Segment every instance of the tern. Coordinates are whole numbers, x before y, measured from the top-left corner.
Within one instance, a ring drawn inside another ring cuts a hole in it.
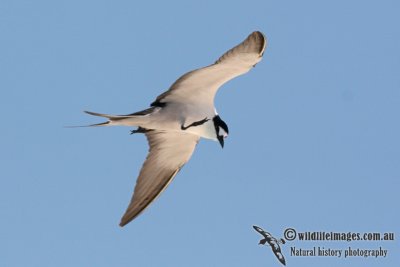
[[[259,241],[259,245],[265,245],[267,242],[275,255],[280,262],[284,265],[286,265],[286,262],[284,257],[281,251],[279,244],[285,244],[285,240],[281,238],[282,239],[278,240],[271,235],[270,233],[265,231],[260,227],[254,225],[253,228],[264,237],[264,238]]]
[[[144,211],[166,188],[181,169],[189,160],[200,138],[215,140],[223,147],[224,141],[229,132],[227,124],[220,118],[214,106],[214,99],[217,91],[223,84],[236,77],[246,73],[256,65],[262,58],[267,42],[265,37],[260,31],[254,31],[245,40],[222,55],[214,64],[188,72],[175,81],[167,91],[158,96],[148,109],[126,115],[111,115],[85,111],[91,115],[107,118],[108,121],[88,126],[133,126],[138,128],[131,133],[144,133],[149,145],[149,152],[139,174],[130,203],[120,222],[121,227],[126,225]]]

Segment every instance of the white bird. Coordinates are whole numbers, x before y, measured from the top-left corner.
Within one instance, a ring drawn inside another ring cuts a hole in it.
[[[119,225],[124,226],[138,216],[153,201],[162,193],[179,171],[190,158],[198,142],[201,137],[218,141],[223,148],[224,140],[228,135],[228,127],[218,114],[214,106],[214,98],[218,88],[228,81],[238,76],[246,73],[261,60],[266,46],[266,38],[260,31],[254,31],[243,42],[226,52],[212,65],[189,72],[180,77],[167,91],[158,96],[149,109],[126,115],[111,115],[84,111],[91,115],[105,117],[109,121],[89,126],[135,126],[139,128],[131,133],[144,133],[148,139],[149,147],[149,152],[138,177],[131,201]]]

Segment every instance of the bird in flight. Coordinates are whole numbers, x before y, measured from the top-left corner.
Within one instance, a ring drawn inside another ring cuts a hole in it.
[[[285,240],[281,238],[282,239],[278,240],[271,235],[270,233],[265,231],[261,228],[257,226],[253,226],[254,229],[264,237],[264,238],[259,241],[259,245],[265,245],[267,242],[271,247],[273,252],[279,261],[284,265],[286,265],[285,259],[281,251],[279,244],[285,244]]]
[[[214,64],[188,72],[175,81],[167,91],[158,96],[148,109],[126,115],[111,115],[85,111],[91,115],[107,118],[106,122],[95,124],[88,126],[134,126],[138,128],[131,133],[143,133],[147,138],[149,146],[149,152],[139,174],[131,201],[120,223],[121,227],[129,223],[148,207],[165,189],[184,165],[190,158],[198,142],[201,137],[217,141],[223,148],[225,139],[229,133],[227,124],[220,118],[214,106],[214,98],[218,89],[225,83],[238,76],[246,73],[261,60],[266,46],[266,38],[260,31],[254,31],[245,40],[222,55]]]

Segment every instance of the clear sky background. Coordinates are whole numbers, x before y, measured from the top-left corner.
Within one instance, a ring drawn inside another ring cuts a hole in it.
[[[0,1],[0,109],[1,113],[0,150],[0,266],[97,266],[280,266],[268,247],[257,246],[260,235],[251,228],[255,223],[280,238],[288,226],[300,231],[396,232],[396,241],[360,242],[288,242],[281,247],[288,266],[397,266],[400,261],[399,241],[400,229],[399,207],[400,171],[400,5],[397,1],[107,1]],[[224,52],[242,41],[254,30],[261,30],[268,37],[268,47],[261,62],[251,72],[224,85],[216,97],[216,108],[231,130],[223,151],[217,142],[202,140],[192,158],[162,195],[140,217],[122,229],[117,225],[129,202],[136,178],[147,152],[147,143],[142,135],[129,135],[130,127],[67,129],[65,125],[83,125],[102,121],[81,112],[86,110],[123,115],[144,109],[181,75],[190,70],[213,63]],[[356,248],[389,249],[387,258],[292,257],[290,247],[307,248],[314,246],[337,249]]]

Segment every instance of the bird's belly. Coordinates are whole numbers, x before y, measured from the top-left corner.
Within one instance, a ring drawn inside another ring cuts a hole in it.
[[[208,139],[217,140],[213,121],[214,113],[210,114],[202,112],[188,112],[184,109],[178,110],[177,109],[171,110],[166,109],[155,114],[151,114],[151,116],[147,121],[142,127],[149,129],[153,129],[169,131],[173,131],[190,133]],[[195,122],[199,122],[205,119],[208,119],[203,124],[195,126],[187,127]]]

